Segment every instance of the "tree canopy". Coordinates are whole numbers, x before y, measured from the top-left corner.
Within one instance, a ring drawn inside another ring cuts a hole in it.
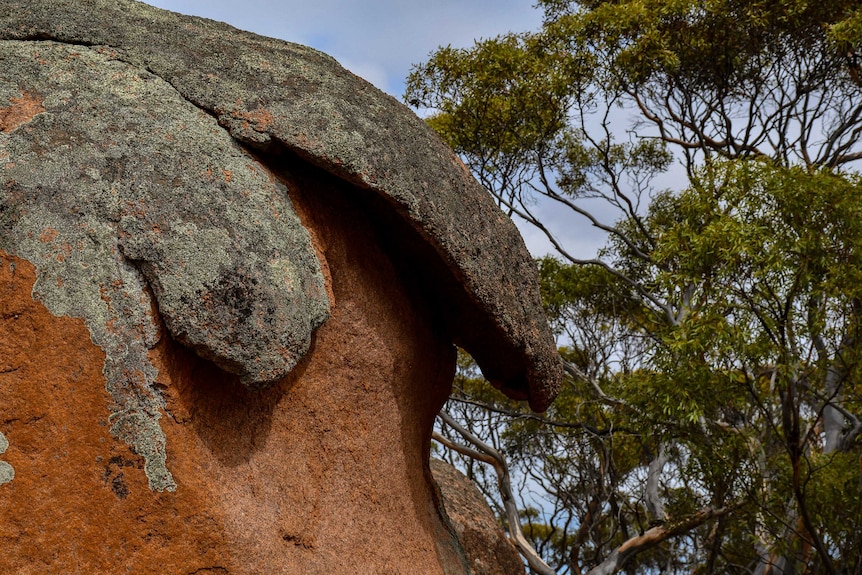
[[[526,507],[519,518],[523,531],[552,571],[560,573],[862,573],[862,389],[860,323],[862,316],[862,183],[857,166],[862,158],[862,84],[858,51],[862,49],[862,9],[856,1],[753,0],[539,0],[545,23],[540,30],[479,41],[470,49],[441,48],[410,74],[406,100],[430,113],[428,121],[445,138],[505,210],[543,230],[557,251],[539,260],[546,310],[558,332],[570,381],[556,403],[544,416],[533,415],[476,384],[480,375],[464,362],[447,412],[476,439],[504,455]],[[547,201],[607,233],[607,244],[597,255],[575,253],[535,208]],[[461,463],[493,502],[499,499],[495,478],[472,459]],[[453,444],[465,437],[444,424],[440,434]]]

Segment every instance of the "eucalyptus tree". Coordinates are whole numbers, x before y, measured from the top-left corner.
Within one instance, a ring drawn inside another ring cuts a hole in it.
[[[441,48],[410,74],[406,100],[429,111],[429,120],[506,211],[543,231],[557,251],[540,261],[547,308],[560,333],[570,384],[547,415],[533,416],[472,384],[476,374],[463,372],[448,410],[477,438],[508,458],[515,484],[534,506],[522,512],[521,525],[544,560],[557,572],[862,573],[862,444],[862,386],[858,366],[862,262],[862,187],[856,168],[862,156],[862,88],[858,50],[862,49],[862,10],[855,1],[638,0],[538,1],[545,21],[541,30],[479,41],[470,49]],[[597,256],[576,254],[536,208],[550,203],[608,234],[608,242]],[[493,500],[497,480],[467,461],[467,469]],[[441,431],[451,444],[461,436],[445,425]],[[670,191],[655,184],[677,178]]]

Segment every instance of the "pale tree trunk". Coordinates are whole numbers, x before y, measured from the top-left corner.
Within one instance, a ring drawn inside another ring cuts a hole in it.
[[[642,534],[631,538],[617,548],[601,563],[589,571],[586,575],[610,575],[622,569],[631,558],[640,553],[658,545],[672,537],[684,534],[693,529],[711,520],[727,514],[741,507],[742,503],[738,502],[718,509],[708,507],[685,519],[653,527]]]
[[[766,549],[758,549],[763,552],[761,560],[752,575],[792,575],[792,569],[790,569],[786,558],[782,556],[771,555]]]
[[[845,432],[845,417],[833,404],[841,401],[842,394],[840,389],[844,375],[844,370],[831,365],[827,371],[825,383],[825,391],[828,401],[823,410],[823,426],[825,439],[823,451],[827,454],[842,450]]]
[[[844,351],[853,346],[854,340],[849,334],[844,337],[838,349],[831,355],[822,336],[818,333],[812,333],[812,340],[820,362],[828,366],[824,383],[825,402],[822,413],[824,440],[823,452],[827,454],[843,450],[848,450],[857,437],[862,431],[862,422],[853,414],[848,412],[841,407],[843,397],[842,386],[848,374],[847,369],[840,360]],[[847,422],[851,425],[850,429],[845,429]]]
[[[444,445],[465,455],[492,465],[498,477],[498,486],[506,514],[510,539],[527,562],[532,570],[540,575],[556,575],[555,571],[544,562],[522,533],[519,510],[512,490],[508,466],[502,454],[484,442],[458,423],[446,411],[441,411],[438,415],[446,424],[457,432],[475,448],[473,448],[453,443],[443,436],[435,432],[433,438]]]
[[[666,453],[666,449],[664,443],[659,443],[658,452],[649,465],[647,478],[644,495],[646,508],[650,516],[650,524],[659,524],[663,523],[668,519],[664,507],[663,500],[659,493],[659,482],[662,471],[668,459]]]

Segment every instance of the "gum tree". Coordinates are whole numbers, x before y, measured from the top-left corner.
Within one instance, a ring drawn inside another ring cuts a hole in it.
[[[430,112],[429,120],[509,214],[533,224],[549,237],[557,253],[540,261],[548,313],[559,329],[570,382],[554,407],[542,417],[528,416],[498,397],[480,392],[469,372],[463,373],[448,411],[468,430],[506,456],[533,508],[522,512],[521,525],[540,555],[558,572],[862,573],[860,443],[862,411],[858,370],[862,193],[855,167],[862,155],[862,89],[857,52],[862,36],[862,12],[857,2],[641,0],[576,2],[543,0],[544,24],[540,31],[485,40],[468,49],[441,48],[410,74],[406,100]],[[606,247],[594,258],[575,254],[536,213],[539,200],[568,211],[608,234]],[[467,469],[493,499],[496,484],[469,462]],[[674,191],[658,189],[656,177],[677,178]],[[445,425],[441,431],[453,441],[464,438]]]

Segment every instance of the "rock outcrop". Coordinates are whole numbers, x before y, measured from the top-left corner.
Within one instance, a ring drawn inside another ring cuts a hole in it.
[[[456,342],[472,353],[495,386],[541,410],[554,398],[562,374],[540,305],[535,270],[516,230],[445,146],[409,111],[316,51],[125,0],[0,0],[0,501],[0,572],[173,573],[470,573],[470,566],[457,535],[442,515],[427,461],[433,419],[449,392]]]
[[[562,372],[541,311],[534,265],[517,231],[441,140],[405,107],[347,71],[323,53],[305,47],[242,32],[224,24],[178,15],[127,0],[3,0],[0,15],[0,39],[27,41],[35,48],[50,41],[78,47],[78,52],[103,50],[103,56],[169,84],[177,96],[210,115],[240,144],[260,153],[297,155],[363,189],[373,190],[398,220],[403,220],[433,255],[434,263],[442,266],[433,282],[446,289],[448,317],[455,339],[476,358],[488,379],[510,395],[529,400],[534,409],[543,411],[558,389]],[[33,97],[10,92],[5,99]]]
[[[437,459],[431,459],[430,466],[434,479],[441,492],[442,506],[461,543],[472,575],[525,575],[525,566],[518,551],[505,535],[478,488],[463,474],[450,464]]]

